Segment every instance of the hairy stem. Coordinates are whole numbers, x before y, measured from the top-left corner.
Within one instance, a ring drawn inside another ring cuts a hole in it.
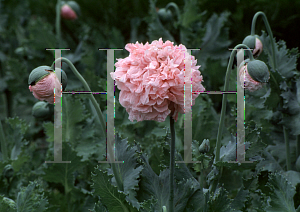
[[[6,141],[2,125],[1,120],[0,121],[0,135],[1,149],[3,161],[5,161],[9,159],[8,156],[7,144]]]
[[[218,162],[220,159],[221,138],[222,136],[224,122],[225,116],[226,107],[227,99],[227,94],[223,94],[222,105],[220,121],[219,120],[219,125],[217,137],[216,149],[215,162]],[[245,48],[250,51],[246,51],[246,52],[249,56],[250,60],[252,60],[254,59],[250,49],[249,48],[249,47],[243,44],[238,44],[233,50],[231,54],[229,62],[227,68],[225,80],[224,91],[227,91],[228,89],[230,76],[232,64],[233,64],[234,58],[237,52],[236,50],[239,48]]]
[[[255,35],[255,27],[257,18],[261,15],[262,17],[266,28],[271,40],[271,45],[273,54],[272,55],[272,67],[276,72],[276,68],[275,51],[275,45],[272,32],[268,21],[266,15],[262,12],[260,11],[256,13],[253,18],[252,23],[251,31],[251,35]]]
[[[221,140],[223,129],[224,122],[225,116],[226,107],[227,99],[227,94],[223,94],[222,105],[221,111],[221,115],[219,123],[218,131],[217,136],[216,148],[215,163],[219,161],[220,161],[220,156]],[[238,47],[239,48],[243,48],[247,49],[246,53],[247,53],[250,59],[250,60],[254,60],[253,56],[250,49],[247,45],[242,44],[238,44],[240,45],[235,46],[230,56],[230,59],[227,68],[225,80],[224,91],[227,91],[228,89],[230,76],[232,64],[233,64],[234,58],[236,56]],[[223,169],[223,167],[221,167],[221,171],[218,180],[214,180],[210,187],[210,189],[213,193],[215,191],[218,182],[221,177]]]
[[[297,135],[296,138],[296,157],[297,159],[300,155],[300,135]]]
[[[84,87],[86,91],[90,91],[91,92],[91,90],[84,78],[80,74],[72,63],[72,62],[67,59],[67,58],[62,57],[57,59],[56,59],[52,65],[51,64],[51,69],[53,69],[54,65],[54,63],[62,62],[66,62],[69,66],[78,79],[80,80]],[[97,114],[99,117],[102,130],[105,135],[106,133],[106,124],[104,120],[103,115],[98,103],[97,102],[93,95],[93,93],[92,95],[90,92],[89,97],[92,103],[96,110]]]
[[[61,33],[60,20],[61,22],[60,18],[61,20],[60,16],[61,0],[57,0],[56,9],[56,36],[58,48],[62,47],[61,46]]]
[[[291,165],[290,152],[290,148],[289,143],[288,134],[286,130],[285,126],[283,126],[283,130],[285,142],[286,154],[287,154],[286,157],[287,171],[290,170],[291,170]]]
[[[255,27],[257,18],[261,15],[268,33],[270,37],[271,46],[272,50],[272,62],[271,64],[274,71],[277,71],[277,65],[275,55],[275,42],[273,36],[272,31],[266,16],[265,13],[264,13],[260,11],[255,14],[252,21],[251,31],[251,35],[254,35],[255,33]],[[291,166],[290,153],[288,135],[287,129],[283,126],[283,131],[285,142],[286,152],[286,156],[287,170],[290,170]],[[278,89],[279,92],[280,90],[280,89],[277,82],[272,74],[271,72],[271,74],[272,76],[277,85]],[[281,108],[283,104],[283,103],[281,100]]]
[[[177,23],[179,23],[180,17],[180,12],[178,7],[177,4],[173,3],[175,2],[171,2],[167,4],[166,9],[166,10],[171,7],[173,7],[175,9],[177,17]]]
[[[80,80],[84,87],[86,91],[91,91],[91,90],[87,83],[84,79],[80,74],[72,63],[72,62],[67,59],[68,58],[61,57],[54,61],[52,65],[51,64],[51,69],[53,69],[55,63],[62,62],[66,62],[69,66],[78,79]],[[104,120],[103,115],[99,106],[99,105],[92,94],[90,92],[89,97],[93,105],[96,110],[97,114],[99,118],[101,127],[104,134],[105,136],[106,132],[106,124]],[[111,164],[112,168],[117,184],[119,190],[123,191],[123,184],[121,180],[121,178],[117,171],[116,164],[112,163]]]
[[[174,120],[170,115],[170,121],[171,137],[170,154],[170,171],[169,184],[170,182],[169,191],[170,189],[169,210],[168,210],[169,212],[173,212],[175,211],[174,208],[174,179],[175,161],[175,129]]]

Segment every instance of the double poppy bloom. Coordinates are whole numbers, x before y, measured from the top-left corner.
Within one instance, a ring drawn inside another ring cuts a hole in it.
[[[191,68],[192,88],[192,92],[206,90],[201,83],[203,80],[194,56],[189,55],[185,46],[181,44],[178,46],[169,41],[163,42],[161,38],[157,41],[157,39],[150,44],[148,42],[144,45],[137,42],[134,44],[130,43],[125,46],[125,49],[130,52],[129,56],[123,59],[118,59],[115,65],[116,69],[115,72],[111,73],[111,77],[116,81],[117,86],[120,91],[119,101],[122,106],[125,107],[131,121],[135,120],[139,121],[148,120],[153,120],[163,122],[169,114],[176,122],[178,117],[178,112],[183,113],[188,111],[191,107],[187,106],[184,112],[184,96],[185,74],[185,67],[187,63],[191,63]],[[199,93],[192,93],[192,105],[195,105],[195,100],[199,95]]]

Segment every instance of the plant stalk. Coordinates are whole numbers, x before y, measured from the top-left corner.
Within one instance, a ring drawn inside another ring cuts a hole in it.
[[[171,2],[166,5],[166,10],[171,7],[173,7],[175,9],[177,17],[177,25],[179,23],[180,17],[180,12],[178,7],[177,4],[173,3],[175,2]]]
[[[1,149],[3,160],[4,161],[8,160],[9,159],[8,157],[8,153],[6,140],[3,129],[2,124],[0,119],[0,135]]]
[[[222,104],[221,113],[218,130],[216,147],[215,162],[216,163],[221,160],[220,159],[221,138],[222,136],[223,128],[225,116],[226,107],[227,99],[227,94],[223,94]],[[250,49],[247,45],[241,44],[237,44],[239,45],[235,46],[230,56],[230,59],[227,67],[225,80],[224,91],[226,91],[228,90],[231,68],[233,64],[234,58],[236,56],[238,47],[239,48],[243,48],[247,49],[246,53],[247,53],[250,59],[250,60],[254,60],[252,53]],[[222,175],[223,167],[221,167],[220,175],[219,176],[218,180],[214,180],[211,186],[210,187],[211,192],[214,192],[217,186],[217,184]]]
[[[175,129],[174,120],[171,115],[170,117],[170,121],[171,137],[170,154],[170,175],[169,180],[170,184],[169,189],[170,193],[169,206],[169,212],[173,212],[175,211],[174,200],[174,180],[175,162]]]
[[[57,59],[56,59],[51,66],[51,70],[52,69],[54,68],[54,64],[60,62],[66,62],[69,66],[78,79],[80,80],[84,87],[86,91],[91,91],[91,90],[87,83],[72,63],[72,62],[67,59],[67,58],[62,57]],[[94,97],[90,92],[89,97],[94,107],[95,108],[100,121],[101,128],[105,136],[106,132],[106,124],[104,120],[103,115],[98,103],[97,102]],[[121,180],[120,176],[117,171],[116,165],[115,163],[111,163],[112,168],[116,181],[117,185],[119,190],[123,191],[123,184],[121,181]]]
[[[67,58],[62,57],[57,59],[56,59],[51,66],[51,70],[52,69],[54,68],[54,64],[60,62],[64,62],[68,64],[68,65],[79,80],[80,80],[84,87],[86,91],[90,91],[91,93],[91,90],[84,78],[80,74],[72,63],[72,62],[67,59]],[[97,102],[93,95],[93,94],[89,93],[91,94],[88,95],[96,110],[98,116],[99,116],[101,128],[104,134],[106,134],[106,124],[104,120],[103,115],[98,103]]]
[[[255,14],[252,21],[251,31],[251,35],[254,35],[255,33],[255,27],[257,18],[261,15],[263,19],[265,26],[270,37],[271,46],[272,50],[272,64],[271,64],[274,71],[277,71],[277,67],[275,55],[275,43],[271,29],[271,28],[268,21],[266,16],[265,13],[264,13],[260,11]],[[290,170],[291,166],[290,151],[288,136],[287,130],[283,125],[283,132],[285,141],[286,153],[287,170]],[[271,74],[275,81],[277,83],[273,75]],[[281,108],[282,106],[283,102],[281,100]],[[278,88],[279,89],[280,92],[280,89]],[[278,84],[277,86],[278,87]]]
[[[297,159],[300,155],[300,135],[297,135],[296,138],[296,157]]]
[[[61,20],[60,12],[61,4],[61,0],[57,0],[56,9],[56,36],[58,48],[62,47],[61,46],[61,30],[60,23],[61,25],[60,20],[61,22],[60,18]]]
[[[288,134],[286,130],[285,126],[283,126],[283,130],[285,142],[286,153],[287,155],[286,157],[287,171],[290,170],[291,170],[291,165],[290,152],[290,148],[289,143]]]
[[[227,99],[227,94],[223,94],[222,104],[220,122],[219,120],[219,125],[217,137],[216,149],[215,162],[221,161],[220,160],[220,156],[221,140],[223,129],[224,122],[225,116],[226,107]],[[230,76],[232,64],[233,64],[234,58],[237,52],[236,50],[239,48],[245,48],[250,51],[246,51],[251,61],[252,60],[254,59],[250,49],[249,48],[249,47],[243,44],[238,44],[240,45],[235,46],[231,54],[229,62],[227,68],[225,80],[224,91],[227,91],[228,89]]]
[[[262,17],[266,28],[271,40],[271,45],[273,54],[272,55],[272,64],[274,71],[276,71],[276,67],[275,50],[275,46],[272,32],[268,21],[266,16],[264,12],[258,11],[254,16],[252,20],[251,33],[251,35],[255,35],[255,27],[257,18],[261,15]]]

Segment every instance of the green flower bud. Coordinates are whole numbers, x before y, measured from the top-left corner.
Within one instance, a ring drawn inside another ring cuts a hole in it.
[[[40,66],[31,71],[30,76],[29,74],[28,84],[32,86],[39,82],[42,79],[48,75],[52,72],[53,72],[53,68],[52,70],[51,67],[47,66]],[[62,80],[61,78],[62,84],[62,90],[64,90],[66,88],[67,84],[67,77],[66,73],[62,70],[61,74]]]
[[[209,139],[204,139],[202,143],[199,147],[199,152],[201,153],[205,153],[209,152],[210,148],[210,144]]]
[[[50,117],[53,113],[53,112],[50,107],[51,105],[49,103],[42,101],[40,101],[36,103],[35,104],[32,109],[32,114],[35,118],[40,119],[46,119]]]
[[[259,82],[263,83],[268,82],[269,78],[270,78],[270,74],[267,66],[263,61],[257,60],[252,60],[254,61],[249,61],[247,65],[248,72],[252,79],[258,82]]]
[[[248,36],[244,39],[242,43],[246,45],[251,49],[253,49],[252,53],[254,57],[258,57],[261,53],[263,50],[263,45],[261,41],[258,37],[258,35],[250,35]]]
[[[163,22],[167,22],[172,20],[172,13],[169,9],[167,10],[164,8],[162,8],[158,10],[158,15],[161,21]]]
[[[9,178],[13,177],[14,173],[14,169],[13,169],[12,165],[9,164],[5,166],[3,170],[3,176],[9,179]]]
[[[246,59],[246,60],[242,62],[239,66],[239,79],[241,83],[242,88],[244,88],[252,92],[261,89],[265,83],[266,82],[267,82],[270,77],[269,73],[268,68],[265,63],[259,60],[252,60]]]
[[[47,66],[40,66],[31,71],[30,76],[29,74],[28,84],[31,85],[35,85],[38,81],[42,79],[46,76],[50,74],[53,70],[51,70],[51,67]]]

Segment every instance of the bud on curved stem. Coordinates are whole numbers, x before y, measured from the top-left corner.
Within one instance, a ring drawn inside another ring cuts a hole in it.
[[[246,60],[244,63],[240,64],[239,69],[239,77],[241,84],[242,88],[244,88],[252,92],[261,89],[265,83],[269,80],[270,76],[269,71],[267,65],[263,62],[258,60],[254,60],[252,61]]]
[[[164,8],[162,8],[157,11],[159,12],[157,12],[159,17],[162,22],[168,22],[172,20],[172,13],[171,11]]]
[[[166,7],[165,7],[167,11],[170,7],[173,7],[175,10],[177,17],[177,24],[175,26],[177,27],[179,23],[180,17],[180,11],[177,5],[178,4],[173,3],[175,2],[172,2],[168,3]]]
[[[255,36],[255,27],[257,18],[261,15],[262,17],[266,28],[271,40],[272,54],[272,67],[274,70],[275,72],[276,68],[275,51],[275,46],[273,38],[273,35],[268,21],[266,16],[264,12],[258,11],[254,16],[252,20],[251,33],[251,35]]]
[[[91,90],[84,78],[80,74],[72,63],[72,62],[67,59],[63,57],[56,59],[51,66],[53,68],[55,63],[64,62],[68,64],[68,65],[79,80],[80,80],[84,87],[86,91],[91,91]],[[99,105],[95,99],[93,95],[93,94],[89,93],[91,94],[88,95],[92,103],[95,108],[100,121],[101,127],[104,134],[106,134],[106,125],[103,118],[102,112],[99,106]]]
[[[221,160],[220,159],[221,138],[222,136],[224,122],[225,116],[226,107],[227,99],[227,94],[223,94],[222,103],[221,113],[218,130],[217,136],[216,147],[216,151],[214,163],[216,163]],[[237,49],[241,48],[245,48],[247,49],[246,54],[248,54],[250,61],[255,59],[253,57],[253,56],[249,47],[243,44],[238,44],[240,45],[235,46],[230,56],[230,59],[227,67],[225,80],[224,91],[227,91],[229,86],[229,82],[231,70],[231,68],[233,64],[234,59],[237,53]],[[216,179],[210,187],[210,191],[214,191],[217,185],[217,181]],[[219,176],[219,180],[220,179],[222,175],[223,167],[221,167],[221,171]]]
[[[81,12],[80,11],[80,7],[77,2],[73,1],[66,1],[68,2],[62,1],[61,4],[61,15],[64,19],[73,20],[77,19]]]
[[[57,77],[57,76],[52,69],[48,66],[40,66],[31,71],[28,81],[29,86],[29,90],[33,93],[34,97],[40,100],[45,100],[51,104],[54,104],[54,89],[61,89],[61,85],[60,81]],[[62,85],[63,91],[67,85],[67,77],[64,71],[61,68],[62,74],[61,73],[62,79]],[[61,70],[56,70],[59,71]]]
[[[258,37],[258,35],[250,35],[248,36],[244,39],[242,43],[246,45],[251,49],[253,49],[253,53],[252,51],[254,57],[258,57],[261,53],[263,50],[263,45],[261,41]]]
[[[220,153],[221,143],[221,139],[223,128],[225,115],[227,98],[227,94],[223,94],[222,104],[221,115],[219,123],[218,133],[217,136],[216,149],[215,162],[221,161],[220,160]],[[232,65],[234,60],[234,58],[237,53],[237,51],[236,50],[240,48],[245,48],[247,49],[246,53],[247,53],[250,59],[251,60],[249,61],[254,60],[253,56],[249,47],[243,44],[238,44],[240,45],[235,46],[230,56],[230,59],[227,68],[225,80],[224,91],[227,91],[229,86],[229,81],[231,70]]]
[[[255,34],[255,27],[257,18],[261,15],[263,19],[265,26],[270,37],[270,39],[272,50],[272,63],[271,65],[274,71],[277,71],[277,66],[275,56],[275,43],[271,29],[268,21],[266,16],[264,12],[258,11],[254,16],[252,20],[251,32],[251,36]],[[283,128],[283,132],[285,141],[286,149],[286,156],[287,170],[290,170],[291,168],[291,163],[289,145],[288,134],[286,129],[284,125]],[[279,86],[273,75],[271,73],[272,78],[273,78],[276,85],[278,89],[279,92],[280,90]],[[282,108],[283,103],[282,98],[280,104]],[[282,116],[284,116],[283,113]]]

